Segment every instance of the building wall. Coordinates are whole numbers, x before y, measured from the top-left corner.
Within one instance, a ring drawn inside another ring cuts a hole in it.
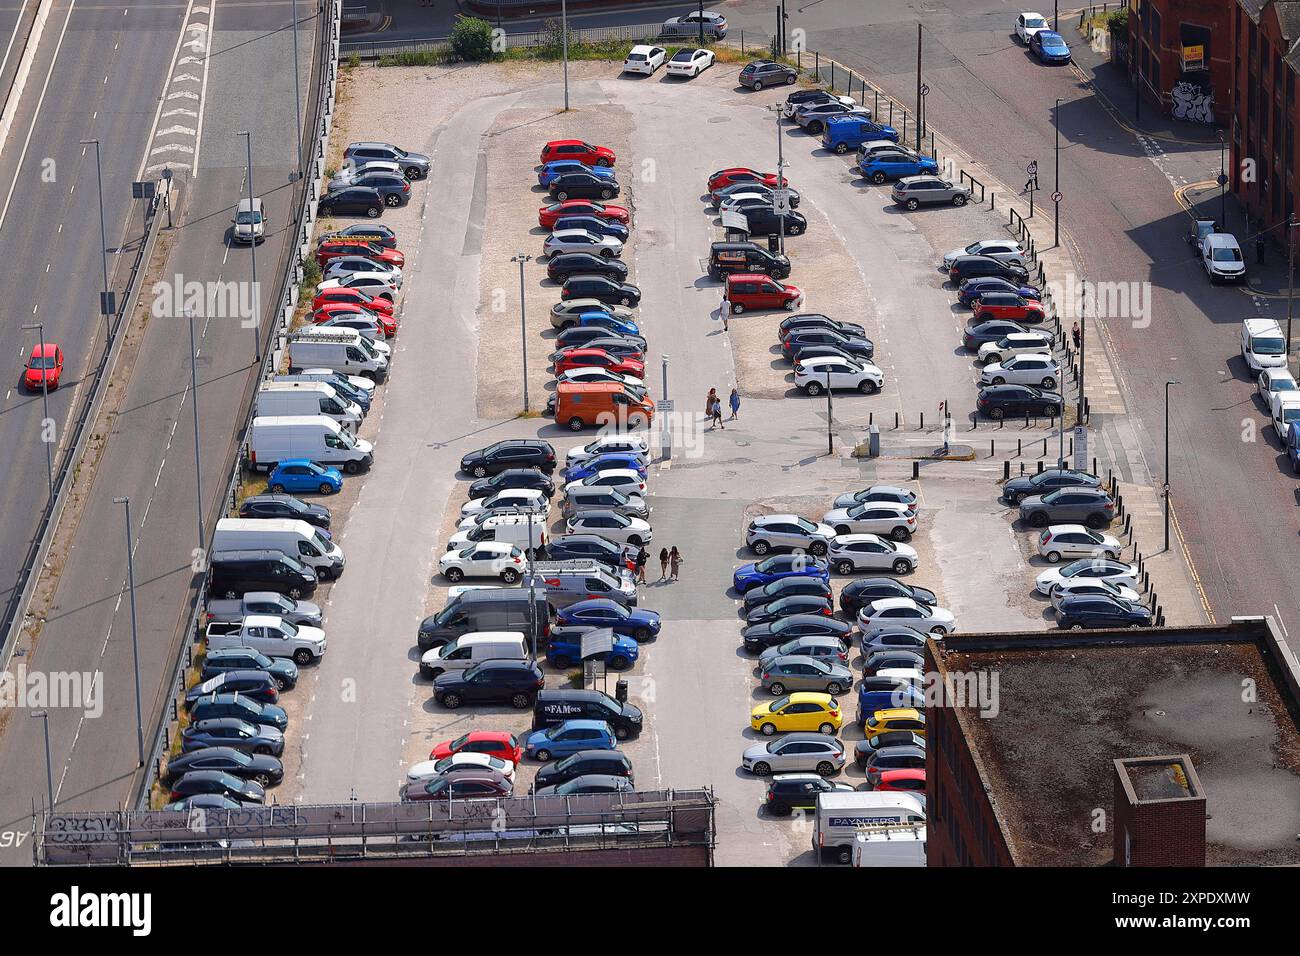
[[[1144,98],[1158,104],[1163,113],[1185,121],[1223,126],[1232,116],[1232,33],[1234,1],[1228,0],[1129,0],[1129,42],[1135,56]],[[1201,69],[1184,63],[1184,51],[1199,46],[1205,51]]]

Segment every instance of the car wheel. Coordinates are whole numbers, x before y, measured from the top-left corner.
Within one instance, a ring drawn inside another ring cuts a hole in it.
[[[480,465],[475,467],[471,473],[474,477],[479,478],[486,477],[487,473],[486,468]]]
[[[444,574],[447,580],[453,583],[457,583],[464,579],[464,572],[459,568],[452,567],[447,569]]]
[[[580,418],[575,416],[569,420],[568,424],[569,430],[576,432],[581,430],[584,426],[584,421]]]
[[[898,541],[900,542],[908,540],[911,536],[911,532],[904,526],[898,526],[891,531],[890,536],[894,541]]]
[[[1047,526],[1048,522],[1048,515],[1043,512],[1034,512],[1029,515],[1026,522],[1031,528],[1042,528]]]
[[[639,548],[643,543],[640,537],[636,535],[632,535],[628,537],[627,542],[628,544]]]
[[[512,568],[503,571],[501,575],[502,582],[507,585],[513,585],[519,578],[519,572]]]
[[[953,206],[958,207],[964,206],[968,198],[963,194],[957,194],[952,197],[952,202]]]
[[[762,556],[767,554],[770,549],[769,543],[762,540],[752,542],[751,548],[756,555]]]
[[[1000,376],[996,376],[991,380],[991,384],[996,386],[1005,384],[1005,378]]]
[[[776,732],[776,726],[770,723],[763,723],[760,728],[760,732],[765,736],[773,736]]]
[[[1056,380],[1050,376],[1045,378],[1040,382],[1040,387],[1046,390],[1054,389],[1056,385]]]
[[[836,563],[836,570],[838,574],[845,575],[851,574],[854,570],[853,562],[849,560],[842,560]]]
[[[836,771],[835,765],[828,761],[821,761],[816,766],[816,772],[823,777],[829,777],[834,775]]]
[[[784,309],[789,312],[794,312],[798,306],[798,300],[790,299],[783,304]]]
[[[566,191],[560,191],[556,193],[556,199],[561,202],[567,201],[569,197]]]
[[[285,490],[283,485],[278,483],[270,486],[271,493],[276,494],[283,494]]]
[[[946,636],[946,630],[941,626],[936,625],[930,629],[929,633],[933,635],[937,638],[942,638]]]
[[[412,165],[405,170],[405,174],[408,181],[413,181],[422,178],[422,172],[420,168]]]
[[[1044,555],[1049,564],[1056,564],[1060,562],[1061,556],[1059,552],[1052,551]]]
[[[858,390],[863,394],[869,395],[874,393],[879,389],[875,382],[869,379],[865,379],[859,383]]]
[[[309,650],[305,649],[300,649],[293,654],[293,659],[298,665],[303,666],[309,664],[313,660],[313,656]]]
[[[368,218],[378,218],[382,213],[382,208],[377,206],[372,206],[367,208],[366,214]]]
[[[608,189],[602,189],[600,195],[602,200],[608,200],[613,197],[614,194],[612,190]]]
[[[836,526],[835,530],[837,535],[846,535],[852,533],[852,529],[846,525]]]
[[[333,488],[330,484],[326,483],[322,483],[318,489],[320,494],[325,495],[333,493]]]
[[[630,297],[625,296],[620,299],[620,305],[628,306],[632,305]]]
[[[733,314],[742,314],[744,311],[744,305],[738,302],[734,302],[731,306],[731,310]]]
[[[910,211],[914,211],[918,208],[919,204],[918,200],[914,198],[909,198],[906,202],[905,207]]]
[[[1082,630],[1084,626],[1080,623],[1075,623],[1070,626],[1069,630]]]
[[[1112,550],[1108,550],[1103,553],[1107,559],[1114,560],[1118,560],[1119,554]]]
[[[430,680],[436,680],[440,676],[446,672],[443,668],[431,668],[429,674]]]
[[[755,92],[763,90],[763,82],[760,80],[755,80],[753,88]]]
[[[649,640],[652,636],[650,629],[642,627],[635,630],[633,636],[638,643],[642,643]]]
[[[274,678],[277,690],[282,691],[289,689],[286,681],[280,678]]]
[[[258,746],[253,749],[254,754],[263,755],[271,755],[271,749],[266,746]]]
[[[535,752],[536,758],[541,762],[548,762],[551,758],[551,754],[549,750],[541,749]]]
[[[811,121],[806,128],[809,133],[813,135],[820,135],[824,127],[824,125],[819,121]]]
[[[779,697],[783,695],[785,690],[784,685],[779,682],[773,682],[769,687],[769,692],[775,697]]]
[[[909,560],[899,558],[893,564],[893,571],[897,574],[905,574],[910,572],[913,568]]]
[[[835,152],[839,154],[843,154],[847,152],[847,143],[841,142],[835,145]]]
[[[1102,514],[1094,514],[1089,516],[1086,522],[1087,526],[1092,529],[1098,529],[1104,527],[1108,524],[1107,519]]]
[[[630,736],[630,731],[625,727],[614,727],[615,737],[619,740],[627,740]]]
[[[344,468],[346,474],[353,475],[359,472],[361,466],[359,462],[355,461],[350,461],[345,463]]]
[[[876,172],[871,176],[871,180],[874,184],[879,185],[885,183],[887,179],[886,174],[882,172]]]
[[[824,542],[818,541],[810,544],[808,549],[811,554],[817,557],[821,557],[825,556],[828,550],[828,545]]]
[[[567,669],[572,666],[572,661],[567,655],[552,655],[550,659],[553,666],[558,669],[563,670]]]
[[[394,194],[386,195],[384,202],[391,207],[397,207],[401,201],[400,197]]]
[[[1002,357],[997,353],[990,353],[984,360],[985,364],[994,364],[1002,362]],[[977,315],[973,321],[980,321]]]
[[[792,224],[787,231],[789,235],[794,236],[801,234],[803,230],[802,226],[796,224]]]
[[[829,723],[822,723],[819,728],[819,732],[828,736],[833,736],[835,732],[834,726]]]
[[[287,593],[287,596],[296,600],[302,597],[302,592],[301,588],[295,587],[291,587]],[[236,596],[233,592],[228,595],[232,598]]]
[[[440,702],[444,708],[455,710],[460,706],[462,699],[458,693],[450,692],[443,695]]]
[[[648,422],[644,415],[635,414],[629,417],[628,422],[629,428],[636,429],[646,427],[648,426]]]
[[[599,166],[608,167],[610,164],[609,160],[604,157],[597,158],[596,165]]]
[[[837,696],[841,693],[843,689],[839,683],[831,681],[826,688],[826,693],[833,696]]]
[[[770,765],[765,762],[760,761],[751,768],[751,772],[756,776],[762,777],[770,775],[771,771]]]
[[[1002,408],[989,408],[988,414],[990,418],[997,420],[1004,418],[1005,412]]]
[[[619,655],[611,657],[608,662],[609,667],[617,671],[625,670],[631,666],[631,662],[627,657]]]
[[[792,85],[796,80],[796,75],[792,73],[787,75],[785,81],[785,85]]]
[[[517,693],[511,697],[511,705],[517,709],[526,709],[532,706],[532,699],[528,693]]]
[[[805,393],[810,396],[817,396],[821,394],[823,390],[823,386],[819,382],[811,381],[804,386]]]

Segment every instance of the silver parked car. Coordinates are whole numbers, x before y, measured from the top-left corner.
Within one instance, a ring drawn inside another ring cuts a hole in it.
[[[845,646],[837,637],[812,635],[797,638],[780,645],[763,650],[759,658],[759,665],[762,669],[778,658],[792,656],[808,656],[831,663],[846,663],[848,656]]]
[[[853,675],[847,666],[838,662],[833,663],[803,655],[790,655],[775,658],[762,667],[761,681],[764,688],[778,697],[792,691],[809,691],[837,696],[852,687]]]
[[[864,489],[839,495],[833,501],[832,508],[846,508],[869,502],[893,502],[907,505],[911,511],[920,511],[917,493],[910,490],[893,485],[873,485]]]
[[[920,205],[949,204],[962,207],[971,197],[971,189],[934,175],[919,175],[908,177],[903,177],[896,181],[892,189],[891,197],[895,203],[909,210],[916,210]]]
[[[800,550],[819,556],[825,555],[835,534],[835,530],[828,525],[813,522],[796,514],[775,514],[760,516],[751,521],[746,532],[746,544],[758,555],[765,555],[774,550]]]
[[[774,772],[814,772],[824,776],[830,776],[842,769],[846,761],[844,744],[837,739],[819,733],[805,732],[791,733],[756,744],[745,750],[742,756],[742,768],[758,776],[767,776]]]
[[[826,119],[830,117],[851,116],[866,120],[871,120],[871,110],[862,106],[849,106],[839,102],[813,104],[799,107],[794,114],[794,121],[813,135],[820,134],[824,128]]]

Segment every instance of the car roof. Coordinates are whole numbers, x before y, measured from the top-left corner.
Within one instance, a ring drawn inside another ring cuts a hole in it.
[[[1204,238],[1208,245],[1215,248],[1240,248],[1236,238],[1232,234],[1224,233],[1211,233]]]
[[[848,507],[851,509],[862,508],[882,508],[893,509],[900,512],[910,510],[911,504],[907,502],[884,500],[864,500]]]
[[[870,606],[877,611],[896,608],[919,608],[919,604],[913,598],[907,597],[891,597],[887,598],[881,598],[870,602]]]
[[[574,728],[608,730],[608,722],[602,719],[576,718],[564,721],[558,726]]]
[[[834,542],[837,545],[844,545],[856,543],[860,543],[864,541],[883,541],[880,535],[869,533],[850,533],[852,534],[836,535]]]
[[[1264,332],[1276,331],[1280,333],[1280,326],[1276,320],[1265,318],[1249,318],[1242,321],[1247,330],[1253,334]]]
[[[657,49],[663,49],[663,48],[647,44],[637,44],[632,47],[629,53],[645,53]]]

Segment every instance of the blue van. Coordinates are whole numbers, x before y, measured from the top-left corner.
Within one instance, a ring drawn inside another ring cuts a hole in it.
[[[832,116],[827,118],[822,135],[822,145],[829,150],[842,154],[852,150],[856,151],[864,143],[874,140],[889,140],[893,142],[899,142],[899,132],[891,126],[876,123],[866,119],[851,116],[839,117]]]

